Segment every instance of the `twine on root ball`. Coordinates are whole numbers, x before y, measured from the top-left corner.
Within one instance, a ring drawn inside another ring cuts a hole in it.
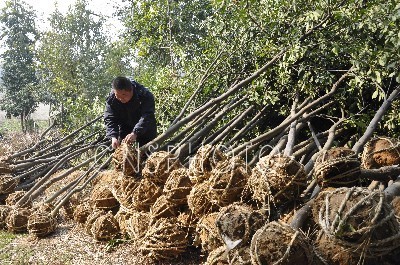
[[[77,222],[82,224],[86,223],[88,217],[92,212],[92,210],[89,204],[84,202],[84,203],[77,205],[73,213],[73,219]]]
[[[108,210],[110,210],[116,207],[118,207],[119,204],[117,200],[114,196],[109,187],[105,185],[96,185],[93,189],[91,193],[90,198],[92,205],[93,208]]]
[[[337,147],[323,152],[317,157],[314,168],[314,173],[318,184],[322,187],[334,187],[353,186],[359,182],[360,172],[360,162],[355,153],[351,149],[343,147]]]
[[[232,159],[226,160],[219,162],[213,170],[212,169],[211,176],[209,182],[210,187],[208,193],[209,191],[209,196],[213,203],[219,205],[220,207],[228,205],[236,201],[239,201],[243,190],[247,184],[248,179],[250,170],[247,166],[245,162],[239,157],[233,157]]]
[[[376,169],[381,167],[388,166],[396,165],[400,164],[400,142],[399,140],[387,137],[375,137],[369,141],[365,144],[361,158],[361,162],[363,167],[367,169]]]
[[[16,191],[8,195],[5,201],[6,205],[10,206],[14,206],[26,193],[26,191],[22,191]],[[32,202],[31,200],[27,200],[24,204],[19,207],[24,208],[28,208],[32,207]]]
[[[94,237],[95,239],[100,241],[103,240],[110,240],[116,236],[119,232],[119,226],[117,221],[114,217],[111,212],[108,212],[108,213],[98,216],[93,223],[90,229],[91,233]]]
[[[178,206],[176,205],[172,202],[168,200],[168,199],[165,195],[161,195],[156,201],[150,208],[150,212],[153,217],[153,218],[157,219],[161,218],[176,217],[178,216]]]
[[[29,234],[32,234],[38,237],[43,237],[55,231],[57,223],[55,218],[51,216],[48,212],[36,211],[30,215],[28,219],[28,223],[27,227]]]
[[[131,198],[131,205],[129,205],[128,209],[134,209],[138,211],[149,211],[151,206],[155,203],[158,197],[161,196],[162,192],[162,188],[157,185],[151,181],[147,179],[142,179],[139,184],[137,188],[133,191]]]
[[[333,190],[323,192],[318,195],[315,208],[319,206],[319,209],[313,209],[313,213],[314,219],[318,218],[318,223],[323,231],[329,239],[335,241],[335,243],[350,249],[353,254],[363,257],[385,256],[400,245],[400,225],[394,213],[394,209],[386,199],[384,193],[378,190],[372,191],[366,188],[356,187],[352,188],[340,188]]]
[[[113,155],[113,162],[115,170],[122,172],[124,175],[133,176],[137,176],[137,173],[140,172],[141,167],[139,151],[134,148],[130,145],[126,143],[122,143],[115,151]]]
[[[195,245],[201,245],[203,251],[207,252],[211,252],[219,247],[224,245],[217,228],[216,223],[218,212],[215,213],[207,214],[200,219],[196,227],[196,231],[197,237],[195,240]]]
[[[305,236],[300,231],[296,231],[286,224],[273,221],[273,222],[268,223],[258,230],[254,235],[251,242],[250,251],[252,264],[256,265],[267,264],[280,264],[284,265],[301,264],[312,264],[313,258],[313,251]]]
[[[210,173],[220,160],[221,161],[226,160],[226,156],[216,147],[207,144],[200,147],[197,151],[195,155],[190,159],[189,168],[189,176],[193,184],[204,182],[203,181],[208,180]]]
[[[13,208],[8,214],[6,218],[6,223],[9,231],[17,233],[25,232],[27,231],[28,219],[30,215],[30,211],[28,209],[24,208]]]
[[[228,252],[228,256],[229,264],[232,265],[251,265],[251,260],[250,247],[248,246],[243,246],[241,247],[240,247],[232,249]]]
[[[177,205],[183,205],[187,204],[187,198],[193,186],[188,175],[188,170],[184,168],[180,168],[172,171],[169,176],[165,184],[163,189],[163,193],[168,199],[170,201]]]
[[[299,163],[291,157],[281,154],[262,157],[252,171],[249,181],[249,188],[252,193],[253,199],[262,204],[263,207],[270,209],[272,204],[277,205],[285,204],[297,200],[307,185],[306,173],[303,165]]]
[[[221,208],[218,214],[215,222],[220,236],[228,247],[228,249],[231,249],[245,245],[249,243],[254,233],[266,223],[266,217],[259,212],[255,211],[249,206],[245,204],[241,203],[234,203],[234,204]]]
[[[191,210],[195,217],[199,218],[206,214],[217,211],[220,208],[215,204],[213,204],[208,196],[209,184],[208,182],[202,182],[204,183],[199,183],[193,186],[193,187],[188,196],[188,205],[190,210]]]
[[[145,163],[142,173],[143,177],[153,182],[158,185],[164,185],[169,175],[172,171],[181,167],[182,166],[178,159],[168,152],[164,151],[159,151],[151,154],[148,158]]]
[[[148,230],[149,226],[152,222],[152,217],[150,213],[146,212],[134,212],[136,213],[132,213],[130,217],[127,221],[127,232],[131,238],[135,240],[139,240],[143,238]]]
[[[139,249],[141,251],[148,254],[152,259],[157,260],[166,260],[175,258],[182,253],[186,251],[188,243],[185,232],[176,218],[163,218],[155,221],[155,223],[150,226],[146,234],[142,240],[142,243]]]
[[[15,189],[19,183],[19,180],[12,177],[12,175],[4,175],[0,176],[0,195],[3,194],[7,194],[11,193],[15,191]]]
[[[6,220],[6,219],[8,215],[12,209],[10,206],[4,205],[0,205],[0,229],[5,229],[7,227]]]

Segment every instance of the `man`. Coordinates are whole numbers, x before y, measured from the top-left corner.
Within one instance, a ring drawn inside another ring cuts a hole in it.
[[[112,90],[106,101],[106,107],[104,115],[104,119],[107,129],[106,136],[112,140],[112,148],[117,148],[120,144],[120,142],[132,143],[136,140],[141,146],[149,142],[155,138],[157,133],[155,114],[155,107],[154,96],[150,91],[140,84],[125,77],[116,77],[112,82]]]

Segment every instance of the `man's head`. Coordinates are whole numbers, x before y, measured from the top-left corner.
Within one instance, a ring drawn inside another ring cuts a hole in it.
[[[116,77],[112,82],[112,88],[117,99],[123,103],[127,103],[133,96],[133,87],[131,82],[128,78],[124,77]]]

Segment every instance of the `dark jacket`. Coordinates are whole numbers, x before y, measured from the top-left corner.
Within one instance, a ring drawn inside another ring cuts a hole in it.
[[[131,100],[126,103],[123,103],[116,99],[115,94],[111,92],[106,101],[106,107],[104,115],[104,121],[107,128],[106,134],[109,139],[113,137],[123,139],[127,135],[133,132],[137,133],[137,140],[140,146],[150,141],[156,137],[157,133],[155,114],[155,103],[153,94],[146,88],[142,85],[134,81],[131,81],[133,85],[133,96]]]

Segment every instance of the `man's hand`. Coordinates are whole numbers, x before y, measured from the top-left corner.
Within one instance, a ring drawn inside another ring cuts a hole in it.
[[[120,144],[117,138],[113,137],[112,140],[112,148],[114,149],[118,148],[118,147]]]
[[[134,133],[131,133],[127,135],[122,141],[122,143],[126,143],[131,144],[135,141],[136,141],[137,137],[138,136]]]

